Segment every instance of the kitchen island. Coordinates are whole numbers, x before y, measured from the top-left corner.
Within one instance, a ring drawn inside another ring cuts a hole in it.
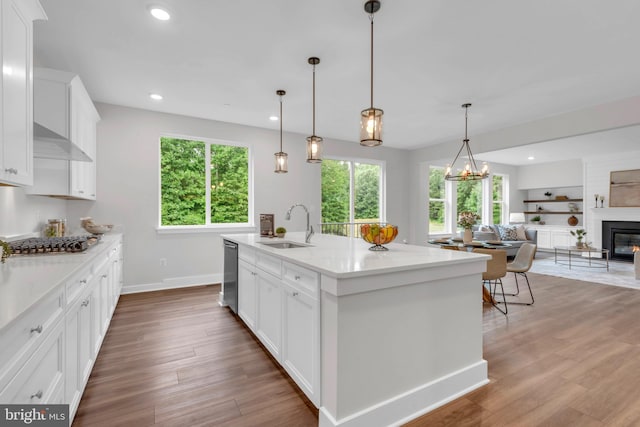
[[[323,235],[314,235],[309,246],[304,246],[304,233],[288,233],[285,239],[268,239],[255,234],[229,234],[221,237],[239,244],[238,314],[319,409],[319,426],[376,426],[397,425],[417,417],[488,382],[486,361],[482,357],[482,299],[481,278],[488,256],[484,255],[394,243],[388,245],[389,251],[380,252],[368,251],[370,245],[360,239]],[[267,245],[284,241],[299,243],[302,247],[278,248]]]

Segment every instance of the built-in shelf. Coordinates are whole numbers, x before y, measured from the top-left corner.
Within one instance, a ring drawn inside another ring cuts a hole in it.
[[[526,211],[523,213],[528,214],[538,214],[542,215],[553,214],[573,214],[571,215],[578,214],[583,214],[583,212],[581,211],[574,212],[566,211]]]
[[[542,199],[538,200],[524,200],[524,203],[544,203],[563,202],[583,202],[583,199],[566,199],[562,200],[556,199]]]

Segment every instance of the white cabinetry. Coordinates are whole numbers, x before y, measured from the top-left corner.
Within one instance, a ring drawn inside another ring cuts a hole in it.
[[[72,275],[67,281],[54,287],[47,296],[33,305],[22,316],[0,330],[0,403],[65,403],[70,405],[70,421],[73,419],[112,316],[113,310],[118,299],[122,282],[122,241],[118,240],[99,245],[108,245]]]
[[[312,271],[287,262],[283,262],[283,323],[282,364],[289,374],[315,405],[319,405],[320,396],[318,388],[320,383],[319,338],[320,324],[319,303],[317,294],[319,281],[319,274]]]
[[[559,246],[573,246],[575,238],[569,232],[580,227],[552,226],[554,225],[544,225],[540,226],[530,227],[537,230],[537,245],[539,250],[553,250],[554,247]]]
[[[253,332],[273,356],[285,369],[311,401],[318,407],[320,402],[320,324],[319,273],[239,244],[238,288],[238,315]]]
[[[72,73],[43,68],[34,68],[34,118],[37,123],[71,141],[93,161],[89,162],[70,160],[46,159],[36,158],[34,166],[34,186],[27,192],[31,194],[55,196],[68,198],[96,200],[96,125],[100,118],[86,90],[79,77]]]
[[[32,20],[47,18],[37,0],[0,0],[0,57],[2,61],[2,78],[0,88],[1,105],[0,110],[0,183],[12,185],[27,186],[33,184],[33,105],[32,88],[33,27]]]

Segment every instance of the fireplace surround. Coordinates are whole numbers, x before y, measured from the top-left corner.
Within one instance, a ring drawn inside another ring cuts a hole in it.
[[[610,253],[610,259],[622,261],[633,262],[634,259],[633,248],[640,246],[640,221],[602,221],[602,245],[603,249],[609,249]]]

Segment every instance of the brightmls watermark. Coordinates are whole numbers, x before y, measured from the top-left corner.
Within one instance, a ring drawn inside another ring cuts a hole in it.
[[[69,404],[36,405],[16,404],[6,405],[0,404],[0,427],[30,426],[45,427],[69,427]]]

